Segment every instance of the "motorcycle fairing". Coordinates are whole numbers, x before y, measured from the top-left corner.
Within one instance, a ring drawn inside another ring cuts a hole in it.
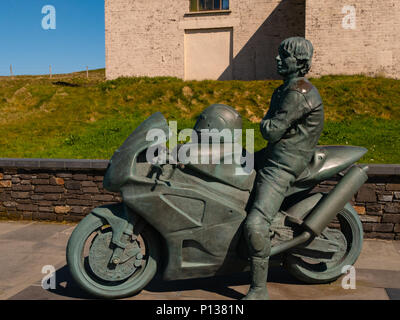
[[[167,140],[169,136],[169,128],[166,120],[160,112],[157,112],[141,123],[125,141],[122,145],[113,155],[110,161],[109,166],[106,172],[103,183],[104,188],[113,192],[119,192],[121,187],[129,180],[133,180],[136,174],[135,170],[135,166],[138,155],[143,151],[152,145],[155,141],[147,141],[146,137],[150,129],[157,129],[163,131]]]
[[[161,234],[167,243],[168,251],[168,262],[164,274],[164,278],[169,280],[189,278],[195,276],[201,277],[214,275],[230,268],[240,272],[247,263],[237,263],[236,248],[240,234],[240,227],[246,216],[245,206],[249,195],[249,191],[243,191],[219,182],[206,182],[200,176],[194,176],[185,170],[175,169],[174,173],[168,175],[172,177],[167,181],[158,180],[156,184],[152,179],[125,185],[121,190],[125,204],[142,217]],[[140,162],[137,166],[143,165]]]

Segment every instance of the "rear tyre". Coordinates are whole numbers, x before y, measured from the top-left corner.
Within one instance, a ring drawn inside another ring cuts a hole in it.
[[[315,260],[311,261],[304,257],[300,257],[297,255],[289,254],[286,259],[284,264],[286,269],[295,277],[303,282],[315,284],[320,283],[327,283],[335,281],[337,279],[345,272],[343,268],[346,266],[352,266],[358,258],[361,252],[363,240],[363,231],[361,222],[357,213],[349,203],[338,213],[337,218],[340,228],[340,236],[343,240],[344,245],[341,251],[335,254],[335,261],[328,262]],[[327,227],[324,231],[328,229]]]

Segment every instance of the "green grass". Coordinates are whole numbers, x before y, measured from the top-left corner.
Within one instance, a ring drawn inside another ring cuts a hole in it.
[[[104,81],[104,70],[90,71],[88,80],[85,72],[63,75],[56,75],[51,79],[45,76],[0,77],[0,157],[41,158],[79,158],[108,159],[132,131],[145,119],[154,112],[161,111],[168,120],[177,120],[179,129],[192,127],[198,114],[211,103],[224,103],[235,107],[245,120],[244,127],[255,129],[255,150],[264,147],[266,143],[259,132],[258,124],[268,108],[270,98],[274,89],[281,84],[281,81],[185,81],[174,78],[122,78],[111,81]],[[400,163],[400,80],[359,76],[328,76],[311,80],[319,90],[324,102],[325,110],[325,127],[319,144],[332,144],[355,145],[367,147],[369,151],[360,161],[367,163]]]

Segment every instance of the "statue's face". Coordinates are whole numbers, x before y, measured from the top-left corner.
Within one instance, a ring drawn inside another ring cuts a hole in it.
[[[277,70],[280,75],[286,77],[294,74],[298,72],[299,68],[298,64],[297,63],[297,59],[291,54],[285,50],[281,49],[283,50],[279,50],[279,54],[276,58],[277,64]]]

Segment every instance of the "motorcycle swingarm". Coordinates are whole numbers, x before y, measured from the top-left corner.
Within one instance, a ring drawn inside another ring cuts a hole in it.
[[[326,262],[331,261],[334,254],[340,251],[340,245],[337,241],[328,239],[324,239],[316,236],[312,242],[295,247],[290,250],[292,254],[317,260],[321,262],[326,260]]]

